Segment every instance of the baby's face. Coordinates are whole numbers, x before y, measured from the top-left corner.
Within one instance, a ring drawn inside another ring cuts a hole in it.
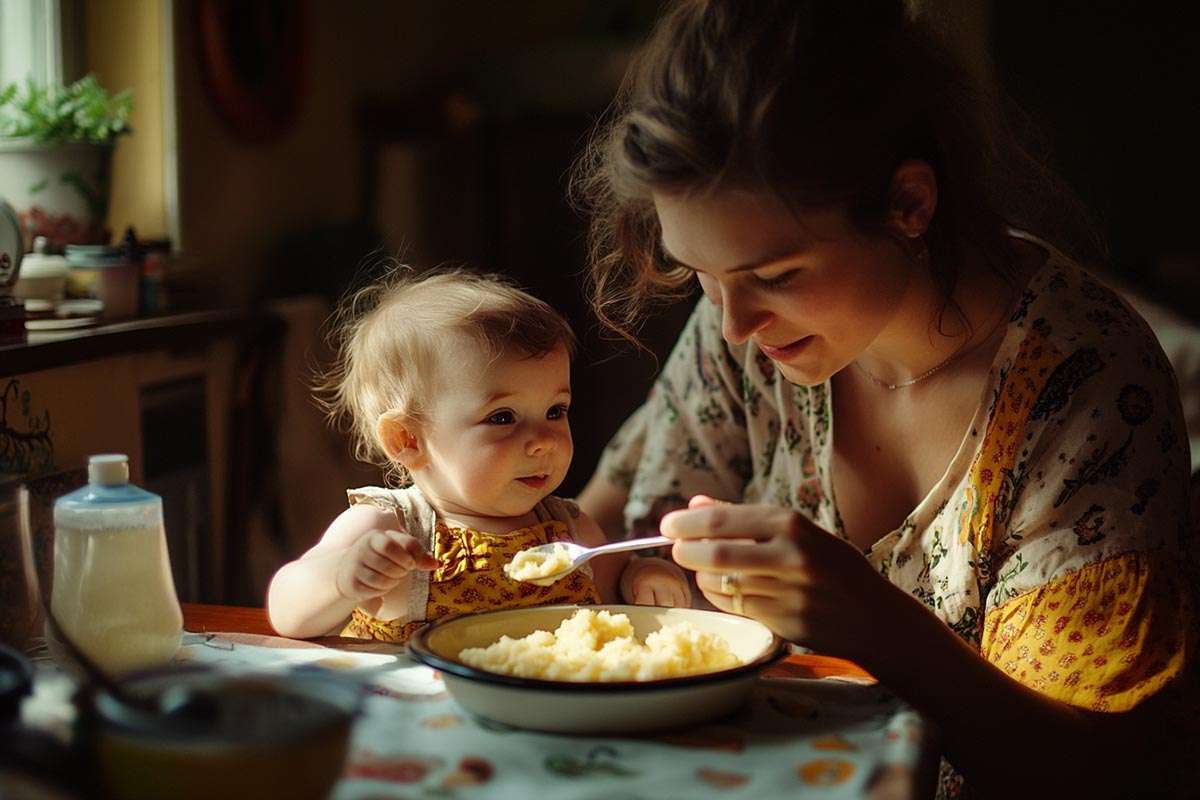
[[[567,412],[570,402],[570,361],[565,347],[560,347],[540,358],[523,358],[510,354],[491,361],[475,341],[465,336],[451,335],[442,351],[440,382],[429,404],[431,413],[422,433],[429,463],[414,475],[420,487],[441,511],[492,517],[516,517],[527,513],[562,482],[573,455],[573,447]]]

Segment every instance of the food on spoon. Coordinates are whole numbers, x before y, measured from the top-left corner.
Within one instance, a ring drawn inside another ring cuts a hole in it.
[[[555,543],[552,549],[548,552],[539,547],[523,550],[516,554],[512,561],[502,567],[508,578],[519,581],[530,581],[557,574],[570,568],[571,560],[568,550],[562,543]]]
[[[670,623],[647,635],[644,642],[637,640],[628,615],[581,608],[552,632],[543,630],[518,639],[503,636],[496,642],[484,648],[466,648],[459,653],[459,659],[467,665],[492,672],[522,677],[581,682],[644,681],[706,673],[738,666],[742,663],[723,638],[716,634],[702,631],[687,622]]]

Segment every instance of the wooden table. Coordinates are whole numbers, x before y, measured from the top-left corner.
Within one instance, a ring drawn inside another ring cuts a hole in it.
[[[185,629],[192,632],[231,632],[278,636],[270,625],[265,610],[261,608],[182,603]],[[835,676],[870,678],[869,674],[852,662],[832,657],[809,654],[793,654],[763,673],[768,676],[808,678],[819,678]],[[342,642],[353,642],[358,640],[335,637],[321,637],[310,640],[333,648]]]

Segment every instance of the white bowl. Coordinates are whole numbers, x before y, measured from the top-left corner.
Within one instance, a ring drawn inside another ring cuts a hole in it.
[[[591,734],[621,734],[678,727],[726,715],[741,706],[760,671],[786,654],[786,643],[758,621],[716,611],[628,605],[561,605],[507,610],[468,615],[434,623],[418,632],[408,644],[411,657],[439,671],[450,694],[467,710],[479,716],[516,727],[562,733]],[[583,607],[628,615],[639,640],[666,624],[686,621],[700,630],[722,635],[743,665],[716,672],[642,682],[577,682],[523,678],[490,672],[466,665],[457,658],[463,648],[489,646],[503,635],[518,638],[539,630],[554,630],[560,623]]]

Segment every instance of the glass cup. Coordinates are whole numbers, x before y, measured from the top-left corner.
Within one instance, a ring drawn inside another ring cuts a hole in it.
[[[40,636],[41,608],[38,578],[34,561],[29,506],[29,491],[19,479],[0,476],[0,641],[19,651],[28,651],[35,637]]]

